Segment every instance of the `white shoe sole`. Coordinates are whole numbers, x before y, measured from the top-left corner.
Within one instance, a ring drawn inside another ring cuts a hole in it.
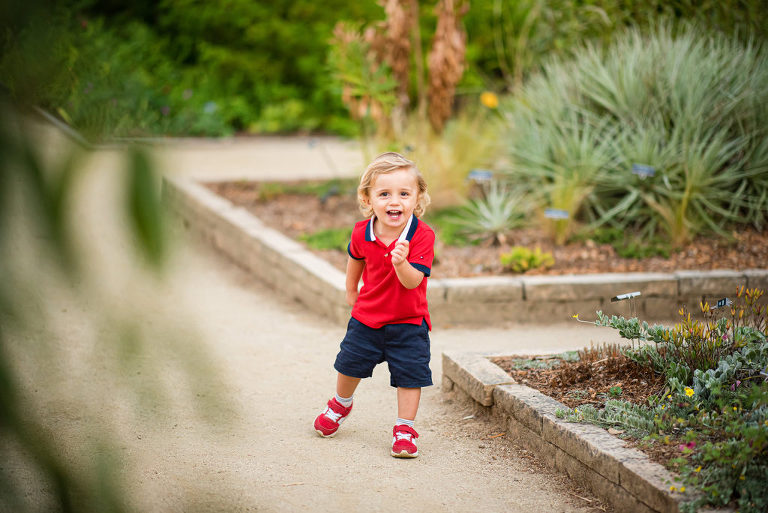
[[[391,451],[391,456],[398,458],[414,458],[418,457],[418,451],[412,454],[407,452],[408,451],[402,451],[398,453],[394,452],[396,451]]]
[[[315,430],[317,434],[324,438],[330,438],[335,436],[338,432],[338,431],[328,435],[323,434],[323,432],[319,430]]]

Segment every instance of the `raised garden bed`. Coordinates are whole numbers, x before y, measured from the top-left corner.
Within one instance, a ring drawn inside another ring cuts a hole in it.
[[[455,245],[453,234],[440,234],[441,218],[447,216],[429,208],[424,220],[434,225],[438,235],[433,276],[444,278],[514,275],[501,265],[501,255],[509,252],[513,246],[536,248],[554,255],[553,267],[529,269],[525,275],[551,275],[640,272],[672,272],[681,270],[756,269],[768,263],[768,231],[748,229],[732,233],[733,239],[700,237],[680,249],[657,248],[663,255],[649,255],[642,258],[623,258],[614,245],[600,241],[600,237],[583,237],[558,247],[539,229],[515,229],[509,231],[505,243],[495,246],[489,244]],[[205,184],[207,188],[235,205],[246,209],[270,227],[298,241],[306,240],[306,236],[325,231],[349,229],[362,218],[357,205],[355,181],[336,181],[318,182],[217,182]],[[346,243],[335,249],[310,249],[343,272],[346,268]],[[643,253],[639,248],[635,253],[640,257]]]
[[[666,320],[681,304],[693,307],[703,300],[710,300],[730,293],[738,286],[768,288],[768,269],[694,271],[687,270],[670,273],[617,273],[516,276],[507,274],[496,276],[444,277],[435,267],[427,290],[434,326],[502,326],[507,323],[532,322],[566,322],[573,314],[592,315],[597,310],[619,315],[628,313],[626,302],[613,303],[610,299],[617,294],[635,291],[643,292],[636,302],[637,314],[649,320]],[[349,315],[345,299],[343,271],[298,242],[266,224],[250,211],[213,192],[210,188],[189,180],[165,177],[164,191],[170,207],[182,217],[189,228],[204,237],[240,265],[268,283],[278,285],[285,294],[298,300],[317,312],[342,322]]]
[[[557,411],[567,408],[564,404],[528,386],[518,383],[505,371],[490,360],[502,356],[477,353],[445,352],[443,356],[443,372],[442,391],[448,394],[457,394],[488,409],[505,423],[509,437],[538,455],[540,459],[555,469],[565,472],[568,476],[614,506],[616,510],[629,513],[679,513],[681,502],[691,498],[690,491],[683,493],[669,489],[676,483],[674,474],[629,443],[595,425],[568,422],[558,417]],[[700,512],[734,512],[732,508],[701,509]]]

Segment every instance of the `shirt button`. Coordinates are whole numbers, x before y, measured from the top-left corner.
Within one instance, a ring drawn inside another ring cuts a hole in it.
[[[384,256],[387,257],[388,255],[388,253],[385,253]]]

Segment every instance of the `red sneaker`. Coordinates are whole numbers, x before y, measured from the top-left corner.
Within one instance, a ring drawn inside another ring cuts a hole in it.
[[[314,422],[314,428],[319,435],[325,437],[330,437],[334,435],[342,423],[352,410],[352,406],[346,408],[338,402],[335,397],[328,401],[326,410],[317,417]]]
[[[393,443],[391,453],[392,457],[405,458],[414,458],[418,456],[418,449],[414,442],[415,439],[419,437],[418,433],[411,427],[406,425],[396,425],[393,430]]]

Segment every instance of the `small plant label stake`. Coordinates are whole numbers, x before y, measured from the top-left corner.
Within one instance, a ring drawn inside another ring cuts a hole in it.
[[[551,219],[559,220],[564,219],[569,219],[569,214],[566,210],[551,208],[547,208],[544,213],[545,217]]]
[[[476,187],[478,187],[484,199],[487,199],[487,187],[490,186],[493,179],[493,172],[485,169],[472,169],[468,174],[466,180],[471,183]]]
[[[716,304],[711,308],[716,309],[717,309],[730,306],[734,303],[728,298],[723,298],[719,300],[718,300]]]
[[[611,302],[617,302],[625,300],[629,300],[630,310],[630,318],[637,318],[635,299],[634,298],[641,295],[641,291],[636,291],[634,292],[620,294],[611,298]],[[639,339],[633,339],[633,350],[635,341],[637,342],[639,348]]]
[[[649,165],[639,164],[636,163],[632,165],[632,173],[636,175],[643,180],[647,178],[655,175],[655,168]]]
[[[479,183],[488,183],[492,180],[493,172],[489,170],[481,169],[472,169],[468,174],[467,179]]]
[[[611,302],[616,302],[628,299],[632,299],[633,298],[641,295],[641,292],[637,291],[635,292],[627,293],[615,296],[611,298]]]

